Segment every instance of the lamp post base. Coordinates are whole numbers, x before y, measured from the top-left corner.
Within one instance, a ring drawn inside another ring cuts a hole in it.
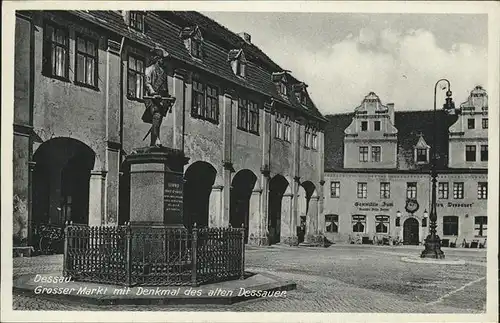
[[[430,235],[426,238],[425,243],[425,250],[423,250],[420,257],[425,258],[444,259],[445,257],[444,253],[441,249],[441,243],[439,238],[440,237],[436,235],[432,236]]]

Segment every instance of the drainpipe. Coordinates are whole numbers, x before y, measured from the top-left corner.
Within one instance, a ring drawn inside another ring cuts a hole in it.
[[[125,40],[125,36],[122,36],[122,40],[121,40],[119,53],[120,61],[120,79],[119,83],[120,89],[120,128],[119,132],[120,142],[120,154],[119,152],[120,159],[120,163],[122,162],[123,154],[123,107],[124,103],[123,94],[124,94],[123,87],[123,80],[124,78],[122,58],[123,51]]]
[[[128,208],[124,208],[123,202],[122,192],[121,188],[123,184],[122,181],[126,179],[123,175],[127,172],[126,167],[123,167],[124,152],[123,147],[123,124],[124,116],[123,118],[124,104],[124,97],[123,82],[124,76],[122,58],[125,40],[123,35],[120,44],[119,56],[120,60],[120,68],[119,93],[120,97],[119,102],[120,120],[119,135],[120,145],[119,156],[120,166],[119,164],[118,190],[118,206],[117,223],[120,224],[120,220],[124,217],[121,216],[122,212],[128,213]]]

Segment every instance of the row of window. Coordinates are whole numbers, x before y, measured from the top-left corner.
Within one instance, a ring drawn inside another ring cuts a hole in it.
[[[465,160],[469,162],[475,162],[477,159],[477,149],[476,145],[466,145],[465,150]],[[359,146],[359,162],[369,162],[369,146]],[[381,146],[371,146],[371,162],[381,162]],[[416,148],[416,162],[428,162],[428,156],[426,148]],[[488,161],[488,145],[480,145],[480,161]]]
[[[238,101],[238,128],[242,130],[257,134],[259,133],[259,111],[258,104],[250,100],[239,98]]]
[[[443,221],[442,225],[443,231],[443,235],[458,235],[459,231],[459,218],[456,216],[443,216]],[[487,216],[474,216],[474,226],[475,236],[482,237],[486,237],[487,227]],[[390,217],[386,215],[375,215],[375,229],[376,233],[389,233]],[[352,215],[352,232],[357,233],[366,233],[366,215]],[[339,216],[335,214],[325,215],[325,231],[331,233],[338,233],[339,223]],[[396,222],[396,226],[400,226],[399,221]],[[422,222],[422,226],[425,227],[424,222]]]
[[[438,182],[438,199],[449,199],[449,182]],[[453,182],[453,199],[464,199],[464,182]],[[406,195],[407,199],[417,199],[417,182],[407,182]],[[380,199],[390,199],[390,182],[380,182]],[[357,198],[367,199],[367,182],[357,182]],[[478,199],[487,199],[487,182],[478,182],[477,191]],[[332,181],[330,184],[331,198],[340,198],[340,181]]]
[[[475,119],[471,118],[470,117],[467,121],[467,125],[468,129],[475,129]],[[381,129],[381,121],[373,121],[373,131],[380,131]],[[482,129],[488,129],[488,118],[482,118],[481,123]],[[368,131],[368,121],[361,121],[361,131]]]
[[[375,215],[375,225],[376,233],[388,233],[389,229],[390,217],[386,215]],[[335,214],[329,214],[325,216],[325,231],[331,233],[338,233],[339,223],[339,216]],[[366,215],[352,215],[352,232],[359,233],[365,233],[366,227]]]
[[[381,160],[381,146],[371,146],[371,162],[380,162]],[[360,146],[359,149],[359,161],[362,162],[368,162],[369,160],[369,147],[367,146]]]
[[[475,119],[473,118],[469,118],[467,121],[467,125],[468,129],[475,129]],[[481,123],[482,129],[488,129],[488,118],[482,118]]]
[[[466,145],[465,150],[465,157],[466,161],[475,162],[477,159],[477,152],[476,154],[477,149],[476,145]],[[480,145],[480,161],[488,161],[488,145]]]
[[[51,24],[46,24],[44,30],[43,57],[43,63],[42,70],[45,75],[68,80],[69,76],[69,38],[67,30]],[[98,41],[89,37],[77,34],[75,46],[75,83],[86,86],[97,87],[98,73]]]
[[[376,131],[380,131],[381,129],[381,121],[374,121],[373,124],[373,130]],[[361,131],[368,131],[368,121],[361,121]]]
[[[47,23],[45,30],[44,55],[44,63],[43,70],[45,75],[58,78],[69,79],[69,39],[67,30]],[[96,88],[98,77],[98,42],[87,37],[77,36],[75,64],[76,83]],[[219,95],[217,87],[193,80],[192,101],[192,106],[191,110],[192,116],[207,120],[214,123],[219,123]],[[144,95],[145,65],[144,59],[134,55],[129,55],[127,67],[127,97],[131,99],[142,99]],[[259,134],[259,108],[257,103],[241,97],[238,101],[238,128],[255,134]],[[288,116],[283,120],[277,117],[276,126],[276,137],[283,140],[290,142],[291,138],[291,127]],[[130,12],[130,26],[135,29],[142,30],[144,23],[143,13]],[[309,127],[306,131],[305,147],[317,149],[317,134]]]
[[[318,147],[318,142],[317,133],[315,129],[309,126],[307,126],[305,130],[305,143],[304,143],[306,148],[317,149]]]
[[[195,116],[215,123],[219,123],[219,102],[218,91],[217,87],[216,87],[193,80],[192,85],[192,105],[191,112],[192,116]]]
[[[459,218],[456,216],[443,216],[443,235],[453,235],[455,236],[459,234]],[[474,226],[475,236],[482,237],[486,237],[487,225],[487,216],[474,216]]]
[[[291,124],[290,117],[285,114],[276,113],[275,122],[275,137],[278,139],[283,140],[287,142],[291,142]],[[306,126],[305,131],[304,146],[305,148],[316,149],[318,148],[318,139],[317,132],[314,128],[310,126]]]
[[[289,142],[291,141],[291,129],[290,118],[288,115],[284,114],[277,113],[276,115],[275,124],[275,138],[283,140]]]
[[[359,162],[369,162],[367,161],[376,162],[381,162],[381,157],[382,155],[381,150],[381,146],[370,146],[372,147],[364,146],[360,146],[359,149]],[[417,162],[428,162],[428,158],[427,149],[425,148],[417,148],[416,151],[416,158]],[[371,160],[369,160],[369,151],[371,147]]]

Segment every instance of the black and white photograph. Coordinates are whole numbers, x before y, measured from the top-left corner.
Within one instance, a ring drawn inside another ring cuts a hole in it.
[[[297,322],[439,321],[496,322],[498,318],[498,266],[499,2],[341,2],[287,1],[55,2],[4,2],[2,44],[2,322],[82,321]]]

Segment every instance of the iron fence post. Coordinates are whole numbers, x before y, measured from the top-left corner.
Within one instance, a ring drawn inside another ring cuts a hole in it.
[[[132,285],[131,280],[131,268],[132,266],[131,261],[132,263],[131,254],[131,243],[132,237],[130,223],[129,221],[126,225],[125,231],[126,235],[126,261],[125,265],[126,273],[126,281],[125,283],[128,288]]]
[[[244,279],[245,260],[245,227],[243,222],[240,229],[241,233],[241,270],[240,279]]]
[[[63,262],[63,276],[67,277],[68,271],[68,223],[69,225],[68,221],[65,221],[64,234],[64,243]]]
[[[192,270],[191,285],[194,286],[198,286],[197,281],[197,249],[198,231],[198,227],[197,229],[196,224],[195,222],[192,231],[191,255],[192,263]]]

